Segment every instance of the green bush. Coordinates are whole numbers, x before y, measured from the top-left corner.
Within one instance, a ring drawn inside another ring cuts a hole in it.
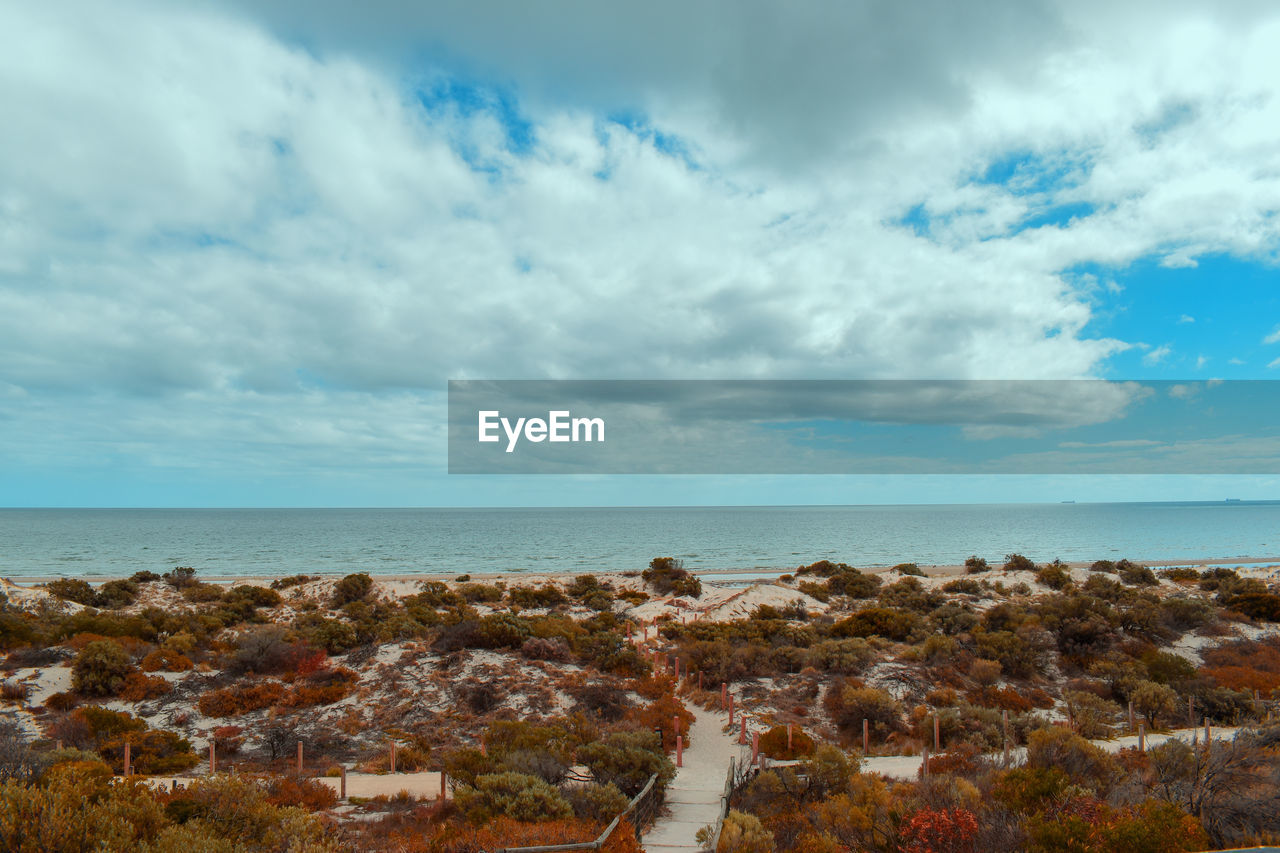
[[[573,809],[557,788],[534,776],[509,771],[478,776],[473,785],[460,784],[455,790],[454,802],[462,813],[473,823],[483,824],[499,816],[530,822],[562,819],[573,817]]]
[[[897,572],[902,575],[921,577],[925,576],[925,574],[916,563],[901,563],[894,566],[892,570]]]
[[[967,558],[964,563],[967,574],[975,574],[988,571],[990,567],[988,561],[984,558],[974,555]]]
[[[61,578],[45,584],[46,589],[52,595],[58,598],[88,606],[93,604],[96,594],[92,586],[84,580],[69,578]]]
[[[99,589],[93,601],[94,606],[109,609],[116,609],[130,605],[136,600],[138,592],[138,585],[130,580],[117,579],[103,584]]]
[[[659,557],[652,560],[649,567],[642,574],[642,579],[661,594],[670,594],[680,596],[697,597],[701,595],[701,582],[685,569],[679,559],[668,557]]]
[[[118,643],[108,640],[90,642],[77,656],[72,666],[73,688],[76,692],[89,696],[114,696],[123,685],[126,677],[135,669],[128,654]]]
[[[1035,571],[1036,567],[1034,562],[1030,559],[1021,554],[1014,553],[1006,555],[1003,567],[1003,571]]]
[[[363,600],[367,597],[373,588],[372,578],[366,573],[353,573],[345,576],[336,583],[332,596],[331,607],[339,608],[346,604]]]

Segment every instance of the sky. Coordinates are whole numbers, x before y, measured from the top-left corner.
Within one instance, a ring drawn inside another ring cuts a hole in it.
[[[0,506],[289,506],[721,504],[1280,498],[1276,476],[814,477],[507,477],[446,474],[446,382],[452,379],[1111,379],[1195,381],[1280,378],[1280,143],[1280,11],[1272,2],[818,2],[582,3],[92,2],[2,3],[0,11]]]

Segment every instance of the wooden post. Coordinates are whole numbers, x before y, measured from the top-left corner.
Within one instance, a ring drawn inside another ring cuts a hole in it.
[[[732,694],[728,694],[728,709],[729,725],[732,726],[734,722],[734,698]]]
[[[868,719],[864,718],[862,728],[863,750],[864,755],[869,754],[869,723]]]
[[[1009,739],[1008,735],[1009,723],[1009,713],[1007,709],[1002,711],[1002,738],[1004,758],[1004,765],[1006,769],[1009,765]]]
[[[703,673],[700,669],[698,672],[698,688],[700,691],[703,690]]]
[[[739,745],[746,745],[747,725],[747,721],[745,715],[741,715],[739,735]]]
[[[216,750],[215,743],[211,740],[209,744],[209,757],[210,773],[216,773],[217,771]]]
[[[1139,723],[1138,727],[1139,749],[1140,754],[1145,754],[1145,723]]]
[[[759,731],[752,731],[752,764],[758,764],[760,759],[759,742]]]
[[[304,746],[302,741],[297,742],[296,772],[300,777],[303,772],[304,750]]]
[[[673,667],[674,677],[677,683],[680,677],[680,661],[678,656],[673,655]]]
[[[940,744],[940,717],[936,713],[933,718],[934,747],[935,751],[941,749]]]
[[[130,742],[126,740],[124,744],[123,773],[124,777],[128,778],[131,774],[131,746]]]
[[[346,800],[347,796],[347,771],[345,766],[340,766],[340,799]]]
[[[791,754],[793,747],[792,728],[792,724],[788,723],[786,731],[787,731],[787,750],[788,754]]]
[[[683,747],[683,735],[676,735],[676,764],[677,768],[681,768],[683,765],[682,761]]]
[[[680,735],[680,719],[678,715],[673,716],[673,730],[676,735]]]
[[[722,709],[726,708],[728,704],[727,693],[727,683],[722,681],[721,688],[721,703]]]
[[[927,778],[929,774],[929,751],[927,746],[922,748],[922,757],[921,774],[922,778]]]
[[[393,739],[390,744],[390,773],[396,773],[396,743]]]
[[[1210,719],[1206,716],[1204,719],[1204,738],[1206,747],[1210,747],[1211,735],[1211,724]]]
[[[440,799],[443,800],[447,798],[447,772],[442,768],[440,775],[441,786],[440,791]]]

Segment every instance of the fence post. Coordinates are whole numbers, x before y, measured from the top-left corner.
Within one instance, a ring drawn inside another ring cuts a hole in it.
[[[680,769],[683,765],[682,761],[683,747],[683,735],[676,735],[676,767]]]
[[[1194,697],[1188,697],[1188,726],[1195,729],[1194,712]]]
[[[745,714],[742,714],[740,718],[739,745],[746,745],[747,723]]]
[[[787,749],[789,755],[793,751],[792,729],[792,724],[788,723],[787,726]]]
[[[345,766],[340,766],[340,799],[345,800],[347,797],[347,771]]]
[[[935,751],[941,749],[940,744],[940,716],[936,713],[933,718],[934,747]]]
[[[929,774],[929,751],[927,746],[923,746],[922,752],[921,778],[927,778]]]
[[[734,721],[734,698],[732,694],[728,694],[728,710],[729,724],[732,728]]]
[[[304,752],[304,746],[302,741],[297,742],[297,748],[296,771],[299,776],[301,776],[303,772]]]
[[[722,682],[721,687],[721,705],[722,709],[726,708],[728,703],[727,684],[726,682]]]
[[[1004,765],[1007,769],[1009,765],[1009,741],[1008,737],[1009,719],[1009,713],[1007,709],[1002,711],[1002,742],[1004,757]]]
[[[1211,734],[1211,724],[1210,719],[1206,716],[1204,719],[1204,737],[1206,749],[1210,746]]]
[[[131,775],[131,744],[126,740],[124,744],[123,773],[124,777],[127,778]]]
[[[869,720],[864,717],[862,727],[863,753],[865,755],[869,754]]]
[[[752,763],[758,765],[760,762],[759,739],[759,731],[752,731]]]
[[[678,715],[673,716],[673,730],[676,735],[680,735],[680,719]]]
[[[1140,754],[1145,754],[1145,723],[1139,723],[1138,727],[1139,749]]]

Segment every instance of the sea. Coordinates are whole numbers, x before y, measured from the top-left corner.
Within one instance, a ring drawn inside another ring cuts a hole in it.
[[[274,577],[298,574],[454,575],[505,572],[599,572],[643,569],[654,556],[676,556],[691,570],[754,573],[789,570],[824,558],[870,568],[912,561],[923,566],[956,564],[975,554],[996,563],[1015,551],[1039,562],[1130,558],[1151,561],[1237,560],[1248,563],[1280,559],[1280,501],[1225,501],[1221,502],[851,506],[569,508],[223,509],[0,509],[0,576],[16,580],[55,577],[108,578],[191,565],[204,577]]]

